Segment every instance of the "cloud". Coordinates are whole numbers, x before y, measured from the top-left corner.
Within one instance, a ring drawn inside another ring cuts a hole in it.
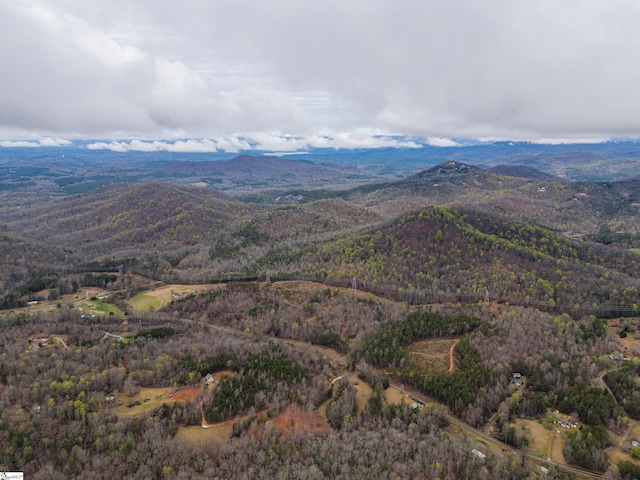
[[[10,148],[21,147],[54,147],[70,145],[73,143],[68,140],[64,139],[46,138],[36,140],[10,140],[0,141],[0,147]]]
[[[145,141],[139,140],[123,141],[101,142],[88,143],[87,148],[91,150],[109,150],[117,152],[137,151],[138,152],[157,152],[162,151],[182,153],[209,153],[218,151],[214,142],[206,138],[201,140],[183,140],[174,142],[158,141]]]
[[[369,0],[307,2],[238,0],[234,2],[185,0],[179,9],[170,0],[95,0],[27,0],[0,3],[0,132],[11,132],[22,137],[113,138],[158,138],[172,143],[183,138],[254,138],[263,145],[290,149],[328,143],[353,148],[373,142],[376,136],[359,137],[361,131],[375,131],[391,139],[390,133],[428,137],[433,144],[448,146],[451,138],[495,138],[538,141],[574,140],[640,136],[640,64],[632,61],[640,49],[640,3],[633,0],[542,0],[527,3],[504,0],[442,2],[434,0],[420,2]],[[328,131],[337,133],[327,142],[322,132]]]
[[[426,139],[426,143],[431,146],[438,147],[454,147],[461,145],[457,142],[449,138],[433,137],[429,137]]]
[[[315,136],[307,138],[257,132],[240,137],[233,136],[218,138],[178,140],[173,142],[154,140],[135,140],[88,143],[87,148],[91,150],[108,150],[116,152],[136,151],[141,152],[157,152],[162,151],[184,153],[210,153],[219,152],[236,153],[242,151],[288,152],[305,151],[312,148],[356,149],[392,147],[397,148],[421,148],[420,144],[414,141],[386,136],[375,136],[362,133],[354,134],[349,132],[339,133],[333,136]]]
[[[576,138],[571,139],[567,138],[542,138],[532,141],[531,143],[539,144],[544,145],[560,145],[583,144],[593,144],[604,143],[610,141],[610,138],[582,138],[584,139]]]

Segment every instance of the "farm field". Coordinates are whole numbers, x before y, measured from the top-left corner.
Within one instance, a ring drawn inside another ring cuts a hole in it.
[[[162,302],[156,297],[151,295],[147,292],[143,293],[140,293],[129,299],[128,302],[136,311],[141,312],[147,312],[152,309],[156,310],[162,307]]]
[[[165,285],[155,289],[142,292],[129,299],[128,303],[137,311],[142,312],[146,312],[152,309],[156,310],[176,299],[183,298],[188,295],[194,293],[200,293],[216,288],[224,288],[224,286],[218,285],[188,285],[172,284],[170,285]]]
[[[115,408],[115,412],[121,416],[129,417],[152,411],[161,406],[165,403],[170,404],[180,400],[190,401],[197,396],[199,387],[191,387],[186,389],[182,389],[176,392],[173,387],[164,387],[162,388],[141,388],[140,391],[131,397],[121,396],[117,399],[120,404]]]
[[[54,311],[64,305],[77,309],[81,314],[112,315],[124,316],[124,312],[114,304],[110,302],[108,298],[111,294],[109,291],[92,287],[90,288],[82,288],[73,294],[66,294],[54,300],[43,299],[36,304],[27,306],[24,310],[31,313]],[[47,294],[43,291],[38,294],[46,298]]]

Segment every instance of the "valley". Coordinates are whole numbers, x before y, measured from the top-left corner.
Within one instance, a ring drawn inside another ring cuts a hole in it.
[[[51,188],[45,171],[30,171],[35,183],[0,192],[0,400],[0,468],[23,470],[38,478],[82,478],[83,472],[99,470],[116,477],[140,475],[158,479],[169,471],[192,479],[240,473],[246,478],[306,477],[315,478],[359,477],[375,471],[383,478],[459,478],[476,469],[479,478],[604,478],[613,471],[633,472],[640,467],[634,445],[640,413],[637,387],[640,374],[640,254],[640,179],[573,181],[520,168],[486,170],[453,159],[401,176],[372,169],[344,183],[345,167],[311,162],[242,156],[218,162],[168,163],[167,178],[132,177],[123,183],[61,182],[84,189]],[[216,169],[261,177],[269,188],[250,183],[225,190],[226,183],[202,181]],[[295,184],[287,168],[309,181]]]

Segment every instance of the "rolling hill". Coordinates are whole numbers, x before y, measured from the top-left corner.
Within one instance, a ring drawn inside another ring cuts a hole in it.
[[[125,263],[138,272],[152,277],[194,282],[229,275],[262,275],[266,272],[309,275],[315,278],[358,279],[387,286],[395,292],[415,290],[482,295],[488,290],[496,297],[524,298],[545,304],[570,303],[628,303],[637,287],[637,255],[624,249],[621,254],[600,244],[579,242],[586,237],[597,240],[601,231],[623,236],[607,236],[605,243],[637,248],[640,180],[565,183],[502,175],[451,160],[399,181],[367,185],[321,199],[297,204],[266,203],[261,205],[245,203],[214,190],[155,182],[113,185],[81,195],[69,196],[19,209],[4,218],[5,250],[17,245],[32,254],[16,268],[15,255],[5,255],[5,266],[22,271],[21,279],[40,261],[68,270]],[[255,157],[228,160],[246,166],[247,171],[258,168]]]
[[[441,293],[480,299],[488,292],[492,298],[504,298],[508,301],[544,305],[632,304],[637,297],[640,272],[640,255],[568,239],[546,228],[514,221],[501,216],[459,206],[442,207],[432,206],[402,217],[390,224],[365,234],[353,235],[325,245],[317,252],[305,255],[301,260],[302,270],[310,275],[338,279],[356,279],[395,296],[411,298],[411,292],[436,296]]]

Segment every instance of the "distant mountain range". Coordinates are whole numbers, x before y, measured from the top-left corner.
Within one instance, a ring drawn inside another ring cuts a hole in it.
[[[640,176],[640,143],[630,141],[593,144],[549,145],[520,142],[466,143],[453,147],[436,147],[424,144],[419,148],[393,148],[344,150],[318,149],[275,156],[267,152],[211,153],[140,152],[132,151],[121,153],[104,150],[88,150],[86,141],[63,147],[0,148],[0,192],[29,190],[49,194],[73,194],[86,192],[111,183],[139,183],[156,179],[181,185],[210,186],[233,195],[247,195],[270,189],[341,190],[373,183],[404,179],[435,165],[451,160],[509,175],[532,177],[533,169],[545,174],[567,181],[612,181]]]
[[[152,254],[167,260],[166,268],[187,269],[199,264],[203,270],[223,271],[233,264],[233,270],[286,266],[315,245],[364,230],[372,231],[431,205],[464,207],[527,225],[540,225],[574,239],[592,238],[636,248],[640,247],[640,178],[609,182],[564,182],[528,167],[502,167],[489,170],[451,160],[418,172],[401,180],[378,181],[348,189],[258,191],[246,197],[235,198],[214,189],[154,181],[115,184],[74,195],[31,195],[30,190],[38,186],[27,187],[4,194],[7,200],[0,209],[3,235],[0,250],[13,266],[18,259],[26,269],[45,261],[52,265],[79,265],[94,262],[117,262],[119,258],[145,258]],[[342,168],[272,157],[242,157],[216,162],[169,162],[173,174],[209,176],[214,165],[224,174],[231,171],[256,178],[278,177],[282,169],[296,169],[296,174],[331,180]],[[504,171],[523,176],[504,175]]]

